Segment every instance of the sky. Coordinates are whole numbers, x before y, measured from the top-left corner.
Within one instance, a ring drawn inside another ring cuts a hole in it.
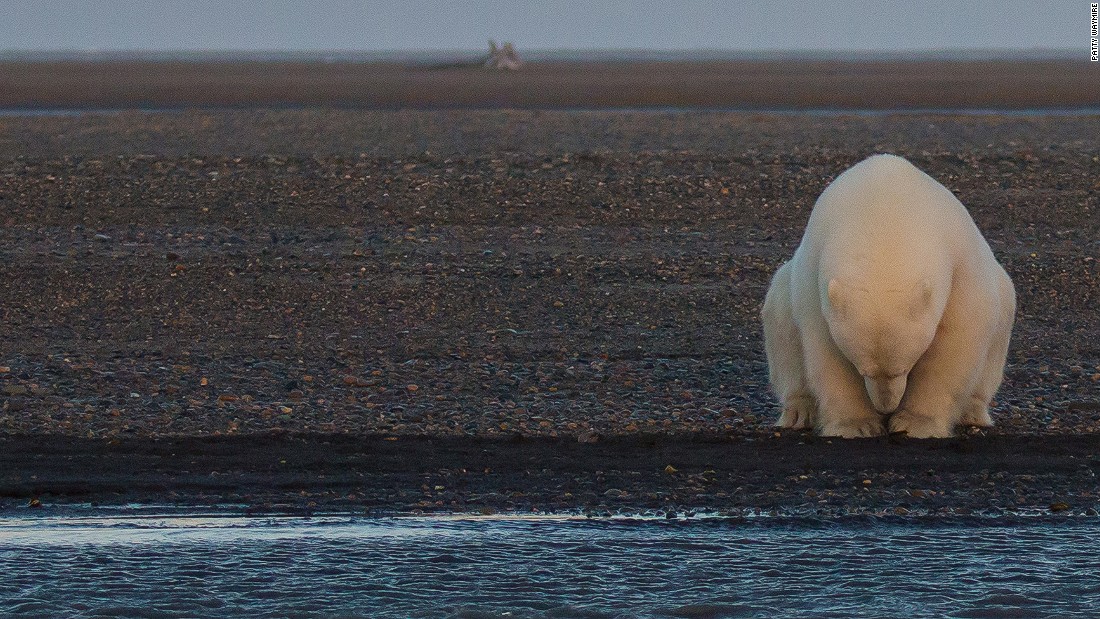
[[[493,0],[0,0],[0,51],[189,51],[460,50],[483,49],[489,38],[514,41],[518,49],[788,50],[885,51],[964,49],[1086,48],[1089,40],[1089,2],[1078,0],[812,0],[775,2],[743,0],[535,0],[530,2]]]

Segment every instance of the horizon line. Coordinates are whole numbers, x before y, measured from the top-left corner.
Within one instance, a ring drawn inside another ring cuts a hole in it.
[[[516,46],[521,55],[526,58],[579,56],[588,55],[609,57],[618,56],[723,56],[727,57],[746,56],[802,57],[811,56],[870,56],[901,57],[913,55],[957,56],[994,56],[1002,54],[1016,57],[1034,55],[1048,57],[1086,57],[1089,50],[1072,47],[939,47],[892,49],[870,48],[653,48],[637,47],[603,48],[566,47],[556,48],[524,48]],[[0,50],[0,57],[121,57],[146,56],[200,56],[246,57],[250,56],[351,57],[399,58],[468,55],[482,56],[487,53],[485,48],[410,48],[388,49],[343,48],[323,49],[261,48],[190,49],[186,48],[119,48],[103,49],[87,48],[28,49],[10,48]]]

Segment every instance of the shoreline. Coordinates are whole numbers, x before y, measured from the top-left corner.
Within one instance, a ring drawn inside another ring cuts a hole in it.
[[[1100,503],[1094,480],[1100,468],[1100,435],[1044,437],[971,434],[952,439],[914,440],[895,438],[852,440],[819,438],[802,432],[729,436],[640,435],[608,437],[585,443],[571,436],[552,439],[517,436],[506,439],[289,434],[280,433],[248,436],[86,440],[38,435],[0,437],[0,516],[71,510],[73,505],[116,506],[163,505],[241,515],[349,513],[382,517],[424,514],[504,514],[645,515],[667,517],[689,513],[712,513],[736,518],[759,513],[788,517],[828,518],[875,515],[933,517],[1037,515],[1097,516]],[[41,512],[26,507],[32,499],[44,505]]]

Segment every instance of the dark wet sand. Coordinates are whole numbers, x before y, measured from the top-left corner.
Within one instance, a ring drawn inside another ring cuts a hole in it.
[[[824,117],[752,114],[498,111],[389,112],[304,110],[0,118],[0,465],[0,505],[11,514],[36,496],[48,505],[76,502],[241,503],[253,510],[510,510],[783,509],[816,513],[1046,510],[1062,502],[1075,514],[1098,508],[1096,473],[1100,451],[1099,174],[1100,118],[921,115]],[[873,152],[902,153],[960,195],[1016,283],[1020,306],[1005,381],[994,411],[997,428],[946,441],[826,441],[795,432],[776,437],[757,314],[770,274],[794,249],[815,196],[842,169]]]
[[[784,515],[831,517],[853,515],[983,515],[1032,514],[1097,515],[1096,473],[1100,470],[1099,441],[1095,435],[1041,438],[1000,434],[944,440],[843,441],[801,436],[651,434],[608,437],[596,443],[581,443],[572,438],[398,437],[278,434],[225,437],[122,438],[109,441],[49,436],[0,437],[0,495],[5,514],[15,514],[34,497],[45,502],[44,514],[73,503],[187,505],[255,514],[340,512],[376,515],[399,513],[479,512],[484,513],[579,512],[592,515],[639,514],[678,516],[709,511],[731,516]]]

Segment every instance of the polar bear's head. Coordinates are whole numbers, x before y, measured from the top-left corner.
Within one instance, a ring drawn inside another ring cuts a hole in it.
[[[871,290],[834,279],[828,283],[828,308],[826,318],[831,336],[839,349],[863,377],[867,394],[875,409],[884,415],[893,412],[899,405],[905,392],[909,373],[934,340],[943,306],[937,302],[932,286],[925,280],[905,289]]]

